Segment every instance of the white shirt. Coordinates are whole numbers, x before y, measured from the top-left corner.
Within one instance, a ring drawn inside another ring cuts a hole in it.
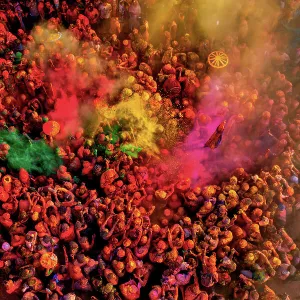
[[[111,4],[107,3],[102,3],[100,6],[100,18],[103,19],[109,19],[111,16],[112,11],[112,7]]]
[[[131,4],[129,8],[129,11],[131,15],[137,16],[137,17],[141,15],[141,8],[138,2],[135,5]]]

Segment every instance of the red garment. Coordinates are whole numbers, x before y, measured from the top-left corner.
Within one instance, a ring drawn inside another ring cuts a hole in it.
[[[83,25],[83,26],[87,27],[85,26],[89,25],[89,20],[85,15],[79,14],[78,18],[81,22]]]
[[[79,13],[78,9],[76,7],[74,10],[68,9],[66,17],[67,17],[67,19],[68,23],[73,24],[75,23],[78,17]]]
[[[169,65],[165,65],[164,67],[163,65],[162,71],[164,74],[169,75],[174,74],[175,76],[176,72],[176,71],[174,67],[168,68],[167,66]]]
[[[171,77],[166,80],[163,86],[165,93],[167,93],[168,97],[173,98],[178,97],[180,94],[181,90],[181,86],[179,82],[179,81],[174,78]]]
[[[74,240],[75,239],[75,235],[74,226],[72,223],[67,231],[63,232],[60,233],[60,239],[66,242],[69,242]]]
[[[88,9],[85,10],[85,14],[86,16],[89,20],[90,24],[97,24],[99,16],[99,13],[97,9],[95,8],[94,7],[92,11],[91,11]]]
[[[184,92],[184,96],[188,97],[189,98],[193,98],[195,95],[196,90],[199,86],[200,88],[200,83],[198,79],[196,78],[192,80],[188,79],[185,82]]]

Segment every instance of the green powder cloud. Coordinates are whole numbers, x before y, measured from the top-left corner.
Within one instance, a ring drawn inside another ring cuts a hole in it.
[[[132,157],[136,158],[138,157],[138,153],[143,150],[142,149],[141,147],[137,147],[133,145],[129,144],[123,144],[125,145],[121,145],[120,150],[124,153]]]
[[[62,164],[62,161],[52,148],[47,145],[43,140],[36,140],[30,141],[27,137],[15,131],[0,130],[0,143],[7,143],[10,147],[7,157],[8,167],[17,170],[23,168],[30,173],[36,173],[45,175],[49,175],[55,172],[59,165]]]

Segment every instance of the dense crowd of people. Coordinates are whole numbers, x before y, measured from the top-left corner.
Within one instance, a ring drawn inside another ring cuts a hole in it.
[[[0,16],[0,177],[0,275],[1,297],[16,295],[21,299],[153,299],[175,300],[242,299],[290,299],[288,295],[278,295],[267,284],[274,276],[282,280],[297,279],[299,275],[300,259],[299,243],[291,238],[286,225],[300,208],[299,172],[300,164],[300,116],[299,97],[294,90],[293,79],[299,68],[298,52],[281,42],[285,32],[266,23],[258,35],[252,21],[260,11],[251,9],[252,1],[243,1],[243,8],[236,18],[237,29],[221,39],[207,35],[196,28],[199,12],[195,1],[180,1],[172,6],[172,16],[161,25],[158,36],[151,36],[149,21],[156,11],[159,1],[117,0],[29,0],[25,1],[4,1]],[[61,163],[51,176],[21,168],[13,168],[9,162],[12,145],[1,137],[3,132],[18,132],[27,138],[29,145],[41,139],[58,154]],[[228,120],[222,141],[217,150],[207,149],[196,176],[186,176],[184,160],[171,175],[169,161],[185,157],[186,153],[200,153],[185,141],[192,134],[200,144],[206,141],[221,120]],[[141,123],[128,106],[125,116],[116,114],[111,119],[101,112],[118,108],[121,103],[131,103],[141,101],[146,113],[143,118],[154,124],[154,146],[136,144],[140,132],[147,136],[148,123]],[[228,55],[229,65],[222,69],[214,69],[207,61],[209,54],[217,50]],[[291,20],[297,8],[297,1],[281,1],[280,20]],[[69,112],[89,105],[88,115],[76,116],[81,120],[74,122]],[[60,124],[61,133],[44,130],[51,120]],[[259,48],[253,41],[255,33],[260,42]]]

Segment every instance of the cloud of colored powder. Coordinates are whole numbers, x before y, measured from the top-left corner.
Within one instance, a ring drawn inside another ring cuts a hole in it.
[[[279,46],[280,35],[273,31],[278,24],[280,13],[279,5],[273,1],[228,1],[218,0],[212,5],[211,1],[195,0],[199,5],[192,33],[199,32],[203,40],[207,38],[212,51],[220,50],[226,53],[229,58],[229,64],[224,70],[215,70],[210,68],[208,72],[211,80],[201,81],[200,93],[195,97],[198,104],[194,129],[188,135],[184,143],[176,146],[172,151],[172,155],[162,162],[168,166],[169,178],[176,178],[179,174],[183,177],[189,177],[193,179],[193,183],[202,185],[223,180],[234,168],[241,167],[248,171],[261,167],[266,160],[264,156],[268,149],[275,153],[275,149],[280,136],[273,137],[267,134],[268,126],[264,132],[259,132],[258,124],[263,122],[262,116],[264,112],[273,113],[270,96],[274,95],[277,79],[267,75],[274,73],[278,68],[274,63],[273,57],[281,56],[277,52],[282,50]],[[216,149],[204,148],[205,143],[223,120],[228,120],[221,145]],[[187,28],[191,25],[192,20],[185,20]],[[197,53],[201,56],[203,50],[200,45]],[[184,2],[178,5],[184,6]]]
[[[62,162],[61,160],[55,152],[55,150],[51,148],[42,140],[33,141],[24,136],[16,131],[0,130],[0,143],[7,143],[10,147],[8,154],[6,158],[8,163],[8,167],[18,171],[21,168],[23,168],[29,172],[38,174],[49,175],[55,172],[58,167]]]
[[[52,110],[47,114],[51,119],[59,122],[61,126],[61,130],[60,134],[56,136],[55,140],[62,140],[75,133],[83,124],[82,117],[88,118],[82,111],[85,113],[87,105],[92,112],[94,101],[101,101],[106,102],[115,92],[119,84],[108,78],[104,75],[107,62],[99,57],[99,55],[89,44],[80,42],[67,30],[61,30],[61,32],[56,32],[47,28],[47,24],[36,27],[32,34],[34,38],[34,42],[30,43],[28,47],[29,50],[25,57],[35,61],[36,65],[45,73],[45,80],[48,89],[44,89],[47,99],[53,99],[55,104]]]
[[[126,143],[138,149],[142,148],[143,150],[156,155],[159,151],[157,144],[157,140],[161,126],[159,125],[157,120],[149,115],[149,111],[147,111],[146,104],[142,97],[137,93],[135,93],[130,96],[128,96],[118,103],[112,106],[104,106],[98,107],[94,114],[93,120],[90,126],[92,132],[94,127],[105,126],[114,124],[118,124],[121,129],[120,136],[126,135],[127,139],[122,141],[121,141],[124,145],[123,149],[127,151]]]

